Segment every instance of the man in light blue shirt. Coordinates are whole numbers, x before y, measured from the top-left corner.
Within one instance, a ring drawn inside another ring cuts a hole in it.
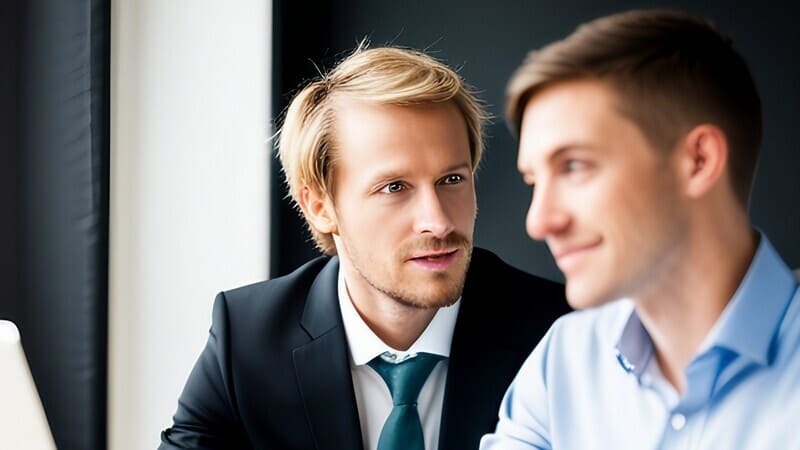
[[[536,186],[525,226],[531,238],[545,240],[565,277],[568,301],[577,311],[557,321],[524,364],[502,401],[496,432],[481,439],[481,450],[542,449],[800,449],[800,292],[797,279],[762,233],[753,230],[746,212],[761,138],[761,103],[748,67],[729,41],[705,21],[679,12],[634,11],[601,18],[580,27],[571,36],[531,53],[509,82],[508,117],[520,136],[518,166],[527,184]]]

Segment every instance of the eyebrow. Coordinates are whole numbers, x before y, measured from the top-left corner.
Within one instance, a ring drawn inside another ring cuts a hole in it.
[[[370,187],[382,182],[403,178],[407,172],[399,170],[388,170],[378,174],[369,180]],[[464,163],[459,163],[449,166],[443,170],[443,173],[454,172],[460,170],[471,170],[472,166],[470,162],[462,162]]]
[[[446,172],[452,172],[465,169],[467,170],[471,170],[472,168],[472,164],[468,162],[463,162],[465,163],[461,163],[450,166],[443,171]]]

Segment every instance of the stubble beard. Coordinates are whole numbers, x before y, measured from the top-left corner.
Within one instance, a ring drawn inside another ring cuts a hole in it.
[[[447,272],[431,273],[432,280],[419,281],[432,287],[423,292],[402,286],[410,284],[400,276],[398,271],[376,275],[375,271],[369,273],[361,268],[355,257],[352,262],[352,267],[372,288],[403,306],[408,308],[421,309],[436,309],[451,306],[460,298],[465,284],[467,270],[471,261],[472,245],[470,241],[464,237],[451,235],[443,240],[437,240],[433,243],[423,247],[437,249],[456,245],[466,256],[462,259],[463,267],[453,274]],[[400,250],[399,254],[403,255],[408,252]],[[385,282],[380,282],[377,278],[383,278]]]

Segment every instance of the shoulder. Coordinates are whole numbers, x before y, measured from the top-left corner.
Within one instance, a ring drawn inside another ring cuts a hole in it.
[[[502,281],[507,283],[535,285],[542,289],[559,292],[563,295],[563,285],[559,283],[526,272],[507,263],[497,255],[490,251],[476,246],[473,250],[472,258],[468,274],[468,282],[484,284],[489,283],[493,283]]]
[[[240,326],[255,321],[281,321],[294,317],[298,319],[301,315],[310,289],[320,273],[326,266],[338,264],[338,259],[322,256],[308,262],[287,275],[264,281],[223,291],[218,294],[215,304],[215,322],[218,309],[224,308],[227,320]]]
[[[627,300],[617,300],[598,307],[571,312],[558,319],[547,333],[547,337],[540,343],[542,356],[551,367],[560,367],[565,370],[577,363],[584,366],[591,359],[595,358],[599,361],[615,361],[617,342],[634,308],[632,303]],[[574,355],[581,355],[577,359]]]
[[[511,349],[526,357],[555,320],[570,310],[565,298],[563,285],[525,272],[506,263],[496,255],[484,249],[475,248],[462,295],[461,313],[459,315],[460,328],[467,331],[475,339],[492,342],[496,345]]]
[[[570,311],[567,303],[563,284],[534,275],[512,266],[490,251],[475,247],[464,289],[464,297],[481,297],[480,304],[493,310],[503,310],[507,320],[509,313],[520,314],[528,321],[541,317],[547,326],[558,317]]]
[[[555,321],[524,362],[512,388],[523,403],[544,405],[554,398],[592,398],[596,392],[603,391],[602,382],[604,374],[611,373],[611,368],[618,364],[616,357],[616,335],[629,317],[632,306],[620,301],[616,301],[605,306],[568,313]],[[572,407],[565,404],[550,407]],[[591,392],[583,394],[586,389]]]
[[[292,296],[307,292],[317,276],[326,265],[331,261],[331,257],[321,256],[308,262],[286,275],[272,279],[230,289],[222,292],[228,302],[237,306],[245,306],[250,303],[263,301],[266,296],[270,298]]]

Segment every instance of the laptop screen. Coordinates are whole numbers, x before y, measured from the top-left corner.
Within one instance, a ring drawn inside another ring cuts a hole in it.
[[[55,449],[54,442],[21,345],[19,331],[13,322],[0,320],[0,400],[0,449],[15,449],[24,450]]]

